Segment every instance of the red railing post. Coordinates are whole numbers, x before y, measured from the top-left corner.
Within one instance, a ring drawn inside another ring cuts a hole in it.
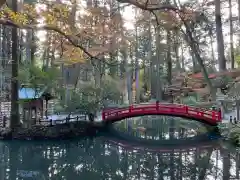
[[[134,105],[130,105],[129,108],[129,112],[132,112],[133,106]]]
[[[220,109],[219,107],[218,114],[218,120],[221,121],[222,117],[221,107]]]
[[[216,122],[216,113],[213,109],[212,114],[212,120],[215,120]]]
[[[105,118],[105,113],[106,112],[102,111],[102,119],[104,122]]]
[[[188,106],[185,106],[185,113],[188,114]]]
[[[156,110],[159,110],[159,101],[156,101]]]
[[[198,107],[195,108],[195,109],[197,113],[197,116],[199,116],[199,112],[200,112]]]

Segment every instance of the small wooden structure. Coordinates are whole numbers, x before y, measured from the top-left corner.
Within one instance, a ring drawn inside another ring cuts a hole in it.
[[[47,113],[47,105],[49,100],[53,98],[50,93],[46,92],[46,90],[35,89],[31,88],[21,88],[18,93],[19,95],[19,99],[21,102],[23,122],[23,125],[28,127],[34,124],[36,124],[38,118],[42,118],[44,115],[44,101],[46,101],[46,107],[45,116]]]

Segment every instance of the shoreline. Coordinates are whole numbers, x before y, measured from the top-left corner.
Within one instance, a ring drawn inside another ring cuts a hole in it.
[[[58,124],[51,126],[42,126],[36,125],[29,128],[18,127],[16,130],[12,131],[8,128],[1,129],[0,132],[0,140],[57,140],[72,139],[78,137],[92,136],[96,136],[98,132],[102,131],[104,128],[104,124],[100,122],[79,121],[77,122],[71,122],[67,124]]]

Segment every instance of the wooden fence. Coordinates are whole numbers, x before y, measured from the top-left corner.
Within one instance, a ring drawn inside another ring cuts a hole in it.
[[[85,115],[78,115],[80,116],[72,117],[67,117],[63,119],[59,119],[55,120],[49,119],[44,120],[40,119],[37,123],[37,125],[50,126],[52,126],[58,124],[67,124],[71,122],[74,122],[87,121],[87,116]]]
[[[79,115],[75,117],[71,117],[67,116],[66,118],[62,119],[55,119],[57,120],[49,119],[39,119],[37,120],[35,125],[44,126],[53,126],[57,124],[67,124],[71,122],[74,122],[87,121],[87,115]],[[10,119],[9,118],[5,116],[1,116],[0,119],[0,127],[3,128],[9,127],[9,126]],[[35,121],[34,119],[33,121]]]

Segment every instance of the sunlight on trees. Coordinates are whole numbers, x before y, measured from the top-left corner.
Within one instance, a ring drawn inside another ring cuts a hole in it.
[[[118,87],[121,97],[130,104],[154,99],[161,100],[165,99],[169,100],[169,92],[181,96],[188,91],[194,91],[200,88],[206,90],[207,94],[204,99],[216,100],[216,92],[218,88],[235,82],[234,79],[230,82],[223,80],[211,80],[211,73],[215,73],[219,70],[223,71],[227,63],[225,54],[215,47],[215,41],[220,48],[225,44],[220,36],[222,31],[221,22],[215,20],[221,10],[221,4],[210,1],[177,1],[173,0],[159,1],[154,0],[144,1],[129,0],[81,1],[62,1],[54,2],[42,0],[41,2],[27,1],[19,5],[17,12],[13,11],[10,3],[5,4],[1,1],[0,23],[2,27],[2,33],[6,33],[12,26],[19,29],[18,38],[20,55],[20,70],[19,81],[23,84],[30,84],[34,86],[45,84],[53,89],[64,88],[77,94],[81,89],[85,89],[90,84],[93,89],[88,91],[95,91],[96,97],[105,97],[105,77],[111,76],[116,82],[121,81],[121,87],[111,82],[109,88]],[[129,29],[125,26],[128,19],[124,19],[126,6],[133,11],[129,14],[132,20],[133,29]],[[201,73],[202,78],[193,78],[185,84],[183,80],[195,73]],[[7,36],[4,40],[3,48],[10,47],[11,38]],[[234,57],[230,57],[232,62],[239,63],[237,52]],[[223,16],[223,25],[231,18]],[[231,73],[231,79],[237,78]],[[233,54],[231,47],[228,54]],[[51,75],[56,70],[57,74]],[[229,87],[224,87],[227,92]],[[40,36],[40,31],[44,32]]]
[[[67,5],[63,3],[51,4],[46,3],[46,5],[41,7],[37,6],[34,4],[26,4],[24,3],[21,11],[16,13],[12,11],[10,7],[4,7],[0,15],[0,24],[4,24],[17,27],[21,29],[50,30],[54,31],[53,35],[56,39],[55,48],[63,50],[64,58],[64,63],[68,64],[72,64],[84,61],[88,56],[97,58],[98,55],[112,51],[116,48],[116,45],[120,45],[119,42],[124,42],[123,36],[121,36],[121,41],[117,42],[111,41],[111,44],[108,43],[103,46],[99,45],[106,41],[113,38],[120,38],[117,32],[118,32],[124,29],[117,29],[120,28],[121,18],[120,16],[115,15],[113,19],[105,21],[105,18],[109,12],[105,7],[97,8],[89,8],[85,14],[80,14],[76,20],[72,19],[76,11],[74,8],[75,4]],[[87,41],[95,41],[93,46],[90,48],[85,48],[82,44]],[[100,19],[98,23],[93,26],[91,24],[93,16]],[[65,36],[63,37],[59,36],[59,34]],[[58,35],[55,32],[59,33]]]

